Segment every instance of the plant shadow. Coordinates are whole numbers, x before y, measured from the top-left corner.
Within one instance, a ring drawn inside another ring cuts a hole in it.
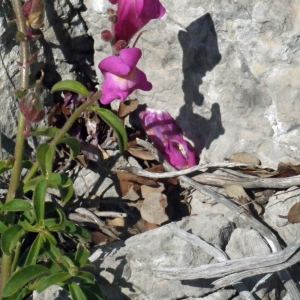
[[[209,149],[212,142],[225,132],[222,123],[219,103],[213,103],[210,109],[212,116],[208,119],[194,112],[194,106],[203,106],[204,102],[204,97],[199,91],[199,86],[203,83],[202,78],[205,77],[206,73],[213,70],[216,65],[221,61],[221,55],[218,46],[217,36],[211,15],[208,13],[194,21],[187,27],[185,31],[180,30],[178,33],[178,39],[183,51],[182,69],[183,75],[182,89],[184,93],[184,104],[180,109],[179,116],[175,119],[180,125],[186,137],[192,141],[199,156],[204,148]]]

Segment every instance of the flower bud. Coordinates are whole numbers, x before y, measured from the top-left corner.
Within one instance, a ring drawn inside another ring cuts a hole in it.
[[[39,29],[43,26],[44,22],[44,13],[45,7],[44,0],[29,0],[23,5],[22,9],[24,16],[25,16],[27,25],[34,29]]]
[[[127,45],[126,41],[122,40],[117,41],[113,46],[112,46],[115,53],[118,54],[120,51],[121,50],[126,48],[127,46]]]
[[[108,20],[114,24],[117,23],[118,19],[116,15],[112,15],[108,17]]]
[[[39,97],[33,92],[31,92],[22,98],[19,104],[19,108],[21,112],[26,120],[27,121],[32,123],[41,121],[44,117],[45,116],[45,112],[43,106]]]
[[[112,8],[108,8],[107,10],[107,14],[110,15],[115,15],[115,12]]]
[[[110,42],[112,39],[112,35],[111,31],[107,30],[105,30],[101,32],[101,36],[102,40],[104,40],[106,42]]]

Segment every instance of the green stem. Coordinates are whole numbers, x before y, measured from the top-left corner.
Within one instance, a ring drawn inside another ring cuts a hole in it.
[[[12,171],[8,192],[6,198],[6,202],[8,202],[14,198],[15,194],[20,182],[21,163],[23,152],[24,139],[25,119],[19,111],[17,133],[15,150],[14,155],[14,165]],[[20,89],[25,91],[28,89],[29,73],[29,67],[27,63],[29,59],[29,47],[28,42],[25,37],[20,43],[21,60]],[[4,287],[9,279],[11,275],[11,271],[12,255],[3,254],[1,264],[1,271],[0,294],[0,298],[2,298],[2,291]],[[26,26],[25,21],[22,10],[22,0],[12,0],[13,7],[16,17],[16,22],[18,31],[22,33],[23,36],[26,36]],[[13,224],[14,215],[9,213],[6,217],[8,223]]]
[[[50,145],[54,146],[61,140],[71,127],[72,125],[77,119],[81,114],[83,112],[93,103],[100,98],[101,94],[101,91],[97,91],[93,96],[76,109],[67,121],[61,130],[56,134],[54,138],[50,143]],[[38,169],[39,166],[37,162],[35,162],[23,180],[24,184],[28,183],[32,178],[35,174]]]

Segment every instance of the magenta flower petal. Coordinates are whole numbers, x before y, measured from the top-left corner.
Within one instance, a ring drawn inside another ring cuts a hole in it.
[[[170,164],[179,169],[190,167],[196,165],[196,154],[193,148],[183,137],[181,130],[175,121],[170,114],[164,111],[159,111],[147,108],[147,109],[141,112],[139,116],[141,123],[149,137],[156,147]]]
[[[120,57],[112,56],[106,58],[99,63],[99,67],[101,71],[104,76],[104,82],[102,86],[102,95],[99,101],[103,104],[108,104],[116,99],[120,99],[123,101],[136,89],[140,89],[145,91],[149,91],[152,87],[151,83],[147,81],[146,75],[140,70],[136,66],[138,61],[141,56],[141,50],[137,48],[127,48],[120,51]],[[126,69],[129,72],[125,72]]]
[[[117,21],[115,25],[115,41],[123,40],[129,43],[130,39],[144,26],[152,19],[156,19],[162,17],[165,12],[164,8],[158,0],[118,0],[117,17]]]
[[[135,48],[130,48],[124,49],[120,51],[120,58],[123,62],[125,64],[131,69],[135,67],[137,64],[142,55],[142,51],[138,48],[134,47]]]
[[[135,6],[137,14],[139,18],[149,19],[156,19],[160,18],[164,15],[166,11],[164,7],[161,5],[159,1],[147,0],[142,0],[144,1],[138,0],[136,1],[135,2]]]
[[[124,63],[120,57],[116,56],[109,56],[101,61],[98,65],[98,66],[102,73],[105,72],[109,72],[119,76],[126,76],[130,71],[130,67],[126,64]]]

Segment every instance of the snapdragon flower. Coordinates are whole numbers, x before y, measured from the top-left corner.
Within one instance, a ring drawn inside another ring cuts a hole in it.
[[[123,101],[136,89],[140,89],[146,91],[152,90],[152,84],[148,82],[145,74],[141,70],[136,67],[136,65],[141,57],[142,53],[140,49],[136,48],[127,48],[121,50],[118,56],[110,56],[104,59],[100,62],[98,66],[102,73],[104,77],[104,82],[102,86],[102,95],[99,101],[103,104],[108,104],[116,99],[120,99]]]
[[[150,139],[154,144],[155,146],[169,163],[176,168],[179,169],[187,168],[196,165],[196,154],[191,144],[185,140],[184,140],[182,132],[176,122],[169,113],[164,111],[151,109],[147,108],[139,114],[140,121]]]
[[[152,19],[157,19],[162,17],[165,13],[165,9],[158,0],[109,0],[113,4],[117,4],[117,13],[116,11],[117,20],[115,24],[113,24],[114,30],[114,41],[117,42],[121,40],[125,41],[128,44],[131,38],[144,26]]]

